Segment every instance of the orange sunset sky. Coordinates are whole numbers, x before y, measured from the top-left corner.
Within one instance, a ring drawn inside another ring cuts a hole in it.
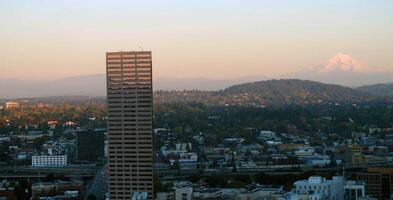
[[[393,70],[393,1],[383,0],[370,1],[362,0],[289,1],[241,1],[223,0],[203,1],[199,0],[139,1],[26,1],[1,0],[0,7],[0,79],[55,79],[64,77],[105,72],[105,51],[145,49],[153,51],[154,77],[194,77],[227,78],[254,75],[274,75],[290,73],[323,63],[329,58],[339,52],[346,53],[368,65]]]

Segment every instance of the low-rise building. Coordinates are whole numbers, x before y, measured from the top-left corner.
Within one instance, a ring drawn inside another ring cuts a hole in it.
[[[176,187],[175,190],[175,200],[192,200],[193,196],[193,187],[191,186],[186,186],[182,187]]]
[[[246,190],[241,192],[237,194],[236,200],[251,200],[270,199],[278,199],[277,196],[281,194],[282,189],[278,188],[264,187],[260,187],[252,190]]]
[[[194,199],[222,199],[223,197],[223,193],[222,189],[216,188],[196,188],[194,189],[194,193],[193,195]]]
[[[31,186],[32,196],[35,199],[39,197],[54,197],[59,195],[69,197],[67,198],[71,197],[75,198],[75,196],[79,196],[79,194],[82,194],[84,190],[83,182],[74,180],[70,181],[63,181],[57,180],[53,182],[41,182],[35,183]]]
[[[267,139],[271,139],[276,137],[276,134],[274,132],[270,131],[263,130],[261,131],[260,131],[257,137],[258,139],[262,140]]]
[[[157,200],[175,200],[175,195],[174,197],[175,193],[172,191],[168,191],[170,192],[158,192],[156,196]]]
[[[33,167],[58,166],[63,166],[67,165],[67,156],[65,155],[44,155],[42,156],[32,156],[32,165]]]
[[[345,181],[343,177],[339,176],[334,176],[331,181],[319,176],[312,176],[307,180],[299,180],[294,183],[294,189],[291,195],[290,199],[293,200],[303,199],[306,196],[308,196],[308,199],[319,200],[325,199],[344,200],[344,185]]]
[[[296,151],[294,152],[295,156],[297,156],[299,158],[307,158],[313,156],[313,155],[315,151],[316,150],[312,147],[304,146],[300,146],[302,147],[298,147]]]

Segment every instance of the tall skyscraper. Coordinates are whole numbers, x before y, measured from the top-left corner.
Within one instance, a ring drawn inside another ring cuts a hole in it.
[[[150,51],[129,51],[125,52],[106,52],[107,79],[108,122],[109,154],[109,195],[111,200],[118,199],[153,199],[153,146],[152,123],[152,63]]]

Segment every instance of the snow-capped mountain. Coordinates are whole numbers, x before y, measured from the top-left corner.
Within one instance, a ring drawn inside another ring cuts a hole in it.
[[[345,54],[339,53],[338,54],[329,59],[324,65],[321,65],[314,68],[317,72],[321,73],[338,72],[350,72],[363,73],[365,72],[365,68],[363,64],[362,64],[358,61],[354,59],[350,56]]]
[[[304,79],[318,81],[326,83],[337,84],[348,86],[357,86],[380,83],[388,83],[393,82],[393,73],[384,70],[376,67],[372,67],[368,66],[357,60],[348,55],[342,53],[338,53],[338,54],[329,59],[323,64],[319,65],[315,67],[303,70],[295,74],[288,76],[294,78]]]

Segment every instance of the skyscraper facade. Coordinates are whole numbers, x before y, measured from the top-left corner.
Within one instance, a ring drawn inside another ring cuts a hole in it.
[[[129,51],[125,52],[106,52],[107,86],[108,118],[109,159],[109,195],[110,199],[132,199],[136,198],[147,199],[153,199],[153,146],[152,123],[152,60],[150,51]]]

